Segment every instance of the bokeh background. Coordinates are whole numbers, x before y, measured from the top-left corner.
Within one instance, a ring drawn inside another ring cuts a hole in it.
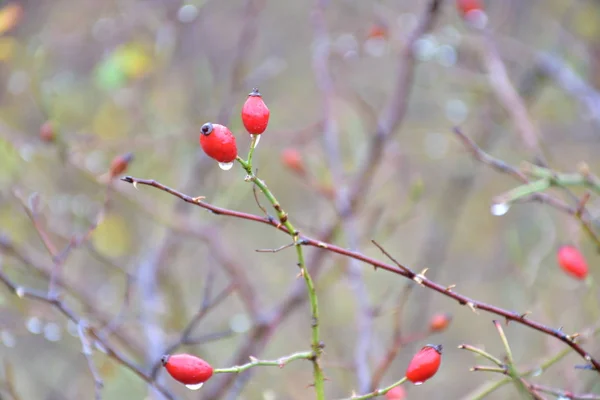
[[[250,143],[238,114],[249,90],[258,85],[271,111],[271,122],[255,154],[257,169],[302,232],[313,237],[339,220],[329,194],[350,182],[363,163],[380,113],[391,97],[399,63],[398,54],[428,1],[330,1],[325,4],[325,43],[314,29],[320,5],[304,1],[210,0],[32,1],[4,3],[0,13],[0,230],[3,238],[28,258],[24,261],[6,249],[2,255],[2,270],[21,285],[46,291],[52,262],[24,208],[39,200],[39,221],[59,249],[75,234],[85,234],[103,208],[108,185],[98,181],[114,157],[131,151],[135,155],[127,174],[156,180],[221,207],[261,214],[241,169],[224,172],[198,149],[198,129],[206,121],[226,123],[236,135],[241,155]],[[529,203],[513,205],[505,216],[490,213],[491,198],[517,185],[513,179],[475,161],[451,132],[457,124],[489,153],[514,165],[533,160],[512,120],[494,91],[484,61],[486,40],[466,26],[453,1],[444,1],[434,28],[415,43],[415,72],[406,116],[385,149],[356,217],[353,232],[361,252],[383,259],[370,240],[375,238],[402,262],[444,284],[456,284],[458,292],[514,311],[533,311],[531,318],[570,333],[596,326],[600,317],[598,253],[575,219],[547,206]],[[294,249],[258,254],[254,249],[282,247],[290,239],[268,226],[214,215],[154,189],[114,181],[103,219],[86,243],[73,251],[61,269],[65,301],[94,327],[111,323],[110,342],[147,372],[200,309],[208,287],[214,296],[233,282],[241,286],[207,314],[191,333],[193,343],[179,349],[201,356],[216,367],[231,366],[238,351],[297,287]],[[600,91],[600,2],[593,0],[508,0],[484,2],[498,52],[540,135],[540,143],[549,166],[560,171],[574,171],[582,160],[599,172],[599,106],[579,92],[568,91],[541,69],[540,58],[544,53],[581,79],[591,99]],[[402,377],[412,354],[426,343],[442,343],[446,349],[441,371],[424,386],[407,387],[408,399],[467,399],[481,384],[501,377],[468,371],[471,366],[485,362],[456,348],[461,342],[479,346],[502,358],[504,351],[489,314],[477,314],[447,298],[416,286],[399,314],[399,302],[408,282],[404,278],[363,265],[361,271],[368,305],[373,311],[368,367],[373,370],[390,346],[393,327],[398,322],[404,335],[420,338],[402,348],[381,384],[389,384]],[[3,286],[0,290],[0,398],[71,399],[93,398],[94,388],[75,326],[47,304],[19,298]],[[308,261],[318,258],[323,267],[317,278],[329,398],[348,397],[357,386],[354,362],[360,307],[347,259],[308,248]],[[180,398],[313,399],[311,364],[299,361],[282,368],[256,368],[223,390],[224,377],[217,376],[195,393],[160,372],[158,378]],[[286,314],[254,356],[269,359],[310,348],[310,313],[304,302]],[[143,381],[96,348],[94,359],[105,382],[105,399],[161,398]],[[505,327],[518,366],[529,369],[565,347],[561,342],[516,324]],[[531,381],[576,391],[600,393],[598,374],[572,368],[583,360],[572,354]],[[567,277],[556,264],[555,253],[561,243],[577,244],[588,258],[593,282],[586,284]],[[336,122],[344,175],[341,182],[332,178],[323,133],[324,117]],[[329,67],[333,82],[330,109],[325,109],[314,68],[323,45],[329,45]],[[430,318],[436,311],[453,313],[452,325],[444,332],[424,338]],[[309,178],[282,165],[281,151],[291,148],[300,153]],[[518,398],[514,386],[506,385],[488,399]],[[40,139],[40,127],[49,121],[57,136],[51,143]],[[348,232],[338,228],[331,241],[348,247]],[[600,343],[592,338],[585,347],[600,358]],[[597,215],[598,201],[593,197],[587,205],[592,217]]]

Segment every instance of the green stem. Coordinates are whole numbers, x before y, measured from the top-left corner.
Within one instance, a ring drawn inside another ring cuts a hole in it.
[[[489,360],[495,364],[499,367],[504,367],[504,363],[502,361],[490,354],[481,349],[469,345],[463,344],[458,347],[458,348],[467,350],[477,354]]]
[[[505,375],[508,373],[506,368],[495,367],[487,366],[476,366],[471,369],[472,371],[485,372],[490,372],[499,373]]]
[[[285,356],[275,360],[262,360],[256,359],[251,357],[251,362],[239,366],[235,366],[227,368],[222,368],[214,369],[214,374],[225,373],[240,373],[245,371],[253,367],[258,366],[276,366],[282,368],[287,364],[292,361],[303,359],[312,360],[313,354],[312,350],[307,352],[300,352]]]
[[[319,317],[319,312],[317,296],[313,280],[306,267],[300,234],[288,219],[288,215],[283,209],[276,198],[267,186],[265,182],[252,173],[252,166],[250,158],[253,146],[251,146],[248,161],[245,161],[238,156],[236,159],[244,169],[248,175],[246,180],[254,183],[261,191],[275,210],[281,224],[286,227],[290,235],[293,239],[296,250],[300,275],[304,279],[307,289],[311,310],[311,323],[312,333],[311,341],[314,382],[317,400],[325,400],[324,387],[325,377],[319,361],[323,348],[320,338]]]
[[[363,400],[373,398],[379,396],[384,395],[392,389],[398,386],[399,386],[407,381],[407,377],[403,377],[402,379],[385,388],[376,390],[368,394],[356,396],[353,396],[345,400]]]
[[[250,150],[249,149],[247,164],[250,171],[252,170],[252,164],[253,156],[256,146],[257,139],[261,136],[257,135],[251,135],[251,139]]]
[[[510,203],[515,201],[523,197],[531,195],[535,193],[541,192],[547,189],[552,185],[552,181],[548,178],[544,178],[530,183],[519,186],[495,198],[494,203]]]
[[[518,391],[524,394],[529,393],[521,378],[519,373],[515,367],[512,352],[507,338],[499,321],[494,321],[494,324],[498,332],[502,342],[507,354],[507,362],[505,366],[505,373],[509,375],[512,379]]]

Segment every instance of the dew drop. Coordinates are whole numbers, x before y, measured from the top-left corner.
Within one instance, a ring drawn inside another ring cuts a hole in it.
[[[415,382],[414,385],[417,386],[421,385],[425,382]]]
[[[188,389],[193,390],[199,390],[203,385],[203,383],[198,383],[200,384],[193,384],[185,385]]]
[[[500,216],[504,215],[508,212],[510,207],[508,204],[504,203],[498,203],[492,205],[490,210],[492,214],[496,216]]]
[[[4,344],[7,348],[12,348],[16,346],[16,337],[10,332],[6,330],[2,330],[1,332],[0,330],[0,343]]]
[[[42,333],[42,322],[39,318],[34,316],[28,319],[26,325],[28,331],[33,334],[38,334]]]
[[[533,377],[537,377],[540,376],[543,372],[543,370],[540,366],[540,368],[537,368],[534,372],[533,370],[532,375]]]
[[[252,139],[255,140],[254,144],[254,148],[257,148],[261,138],[261,135],[251,135]]]
[[[16,295],[20,298],[23,298],[25,295],[25,289],[22,287],[17,287],[15,290]]]
[[[225,163],[220,163],[222,162],[218,163],[220,168],[225,171],[226,171],[230,170],[233,166],[233,162]]]
[[[44,334],[44,336],[48,341],[55,342],[60,341],[62,337],[62,335],[61,328],[55,323],[51,322],[46,324],[43,330]]]

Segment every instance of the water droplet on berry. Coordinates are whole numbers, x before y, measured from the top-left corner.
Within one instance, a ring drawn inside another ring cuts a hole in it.
[[[198,383],[200,384],[193,384],[185,385],[188,389],[193,390],[199,390],[203,385],[203,383]]]
[[[254,148],[257,148],[261,138],[261,135],[251,135],[252,139],[255,140],[254,144]]]
[[[417,386],[421,385],[425,382],[414,382],[414,385]]]
[[[226,171],[230,170],[233,166],[233,162],[228,162],[230,163],[218,163],[220,168],[225,171]]]
[[[490,209],[492,214],[496,216],[500,216],[504,215],[508,212],[510,207],[508,204],[504,203],[496,203],[498,204],[493,204]]]

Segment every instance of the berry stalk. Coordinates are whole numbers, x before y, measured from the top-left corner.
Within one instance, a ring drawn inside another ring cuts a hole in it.
[[[318,300],[313,280],[306,267],[302,246],[303,242],[300,239],[300,233],[288,219],[288,214],[285,212],[276,198],[267,186],[265,182],[257,177],[252,171],[252,162],[251,158],[255,145],[255,138],[253,138],[247,162],[238,156],[236,159],[248,174],[246,180],[254,183],[265,196],[275,210],[281,225],[285,226],[292,237],[297,256],[298,264],[300,271],[299,275],[303,277],[307,288],[311,311],[311,331],[312,329],[311,346],[312,350],[311,359],[313,363],[313,368],[314,384],[317,400],[325,400],[324,389],[324,374],[319,362],[320,356],[323,350],[323,345],[320,338],[319,315]]]
[[[291,354],[291,355],[282,357],[275,360],[260,360],[252,357],[250,358],[251,362],[242,365],[225,368],[214,369],[214,374],[225,373],[240,373],[245,371],[253,367],[258,366],[276,366],[282,368],[290,362],[297,360],[304,359],[311,360],[314,355],[312,351],[307,351],[305,352],[300,352]]]
[[[389,386],[381,389],[378,389],[370,393],[363,395],[357,396],[353,396],[345,400],[362,400],[369,399],[384,395],[391,390],[396,387],[399,386],[407,381],[407,377],[406,376]]]

